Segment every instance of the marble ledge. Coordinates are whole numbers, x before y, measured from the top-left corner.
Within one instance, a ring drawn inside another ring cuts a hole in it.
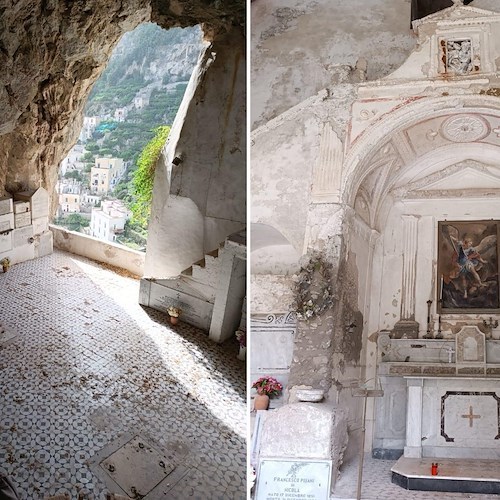
[[[479,364],[475,364],[467,365],[451,363],[426,363],[396,362],[389,362],[385,363],[380,363],[378,367],[378,372],[379,376],[397,376],[402,377],[415,376],[419,378],[453,377],[454,378],[472,378],[476,379],[480,378],[489,379],[500,379],[500,365],[496,364]]]
[[[500,462],[496,460],[482,459],[475,459],[472,463],[470,459],[426,458],[415,458],[401,457],[391,469],[391,471],[405,476],[411,478],[443,479],[469,481],[491,481],[500,482],[499,468]],[[438,476],[431,476],[431,464],[438,461]]]

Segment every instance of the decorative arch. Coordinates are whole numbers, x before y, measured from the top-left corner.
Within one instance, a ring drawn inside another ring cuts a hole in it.
[[[420,176],[432,173],[467,159],[474,160],[500,169],[500,103],[498,98],[485,95],[467,95],[465,96],[446,96],[422,98],[395,109],[383,116],[360,135],[346,154],[342,184],[343,201],[351,207],[362,206],[361,200],[369,203],[370,220],[366,220],[373,228],[376,224],[378,211],[387,195],[395,188],[404,183],[411,182]],[[427,140],[428,151],[420,151],[411,144],[410,132],[418,129],[420,127],[420,139],[426,127],[429,127],[428,136],[420,142]],[[435,130],[431,127],[439,122],[442,128]],[[402,148],[401,141],[409,141]],[[403,148],[407,152],[403,156],[401,152]]]

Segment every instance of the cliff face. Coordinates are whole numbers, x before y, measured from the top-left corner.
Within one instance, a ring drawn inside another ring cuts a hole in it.
[[[130,0],[126,2],[110,2],[103,0],[58,1],[54,0],[19,0],[15,2],[0,0],[0,110],[0,192],[11,192],[43,186],[51,193],[56,181],[58,164],[76,140],[81,124],[83,107],[91,87],[103,70],[114,47],[122,35],[143,22],[152,21],[164,28],[202,24],[206,37],[213,38],[233,25],[244,25],[245,0],[220,0],[208,3],[204,0]]]

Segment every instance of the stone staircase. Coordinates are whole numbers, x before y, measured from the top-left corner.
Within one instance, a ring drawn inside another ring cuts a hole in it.
[[[219,253],[223,244],[220,247],[206,254],[204,258],[194,263],[188,268],[182,271],[178,279],[182,281],[193,289],[199,292],[200,296],[213,304],[215,300],[217,281],[220,269],[220,264]]]
[[[223,341],[228,335],[231,329],[228,325],[235,322],[235,313],[241,315],[241,310],[245,294],[244,285],[241,291],[241,276],[235,278],[236,274],[241,275],[241,263],[246,257],[246,240],[244,231],[230,236],[216,249],[208,253],[200,260],[194,263],[174,278],[167,279],[145,278],[141,279],[139,303],[164,312],[170,305],[182,308],[181,320],[209,332],[211,337],[216,341]],[[235,258],[239,263],[239,271],[235,274]],[[226,310],[229,306],[233,310],[229,317]],[[238,290],[235,294],[235,282]]]

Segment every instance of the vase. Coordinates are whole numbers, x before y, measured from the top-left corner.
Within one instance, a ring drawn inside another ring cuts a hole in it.
[[[8,271],[9,267],[10,266],[3,266],[3,272],[6,273]]]
[[[246,358],[246,347],[242,346],[239,347],[239,352],[237,358],[239,360],[240,360],[244,361]]]
[[[179,319],[178,317],[172,316],[171,315],[170,320],[171,324],[176,325],[178,323]]]
[[[269,406],[269,403],[270,399],[268,395],[261,394],[257,394],[255,397],[254,402],[254,408],[256,411],[259,410],[267,410]]]

